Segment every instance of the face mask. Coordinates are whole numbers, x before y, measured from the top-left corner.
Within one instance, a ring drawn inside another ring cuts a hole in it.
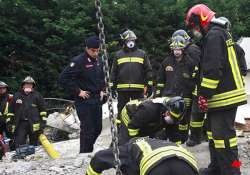
[[[132,48],[134,48],[135,44],[135,42],[133,41],[129,41],[126,43],[127,47],[131,49]]]
[[[32,90],[32,88],[25,88],[23,89],[26,94],[31,92]]]
[[[196,41],[197,39],[197,41],[201,40],[202,36],[203,37],[202,33],[196,30],[192,30],[193,35]]]

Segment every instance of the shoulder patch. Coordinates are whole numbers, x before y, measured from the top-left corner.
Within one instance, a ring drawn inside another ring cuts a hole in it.
[[[174,70],[172,66],[166,66],[165,69],[165,71],[173,71]]]
[[[18,104],[22,104],[22,100],[21,99],[17,99],[16,102]]]

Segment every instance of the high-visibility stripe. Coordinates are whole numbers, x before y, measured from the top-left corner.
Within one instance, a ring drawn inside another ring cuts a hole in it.
[[[95,172],[91,166],[92,165],[89,165],[87,170],[87,174],[90,175],[101,175],[101,173],[99,173]]]
[[[14,116],[14,113],[9,113],[8,112],[7,117],[11,117]]]
[[[121,118],[123,122],[125,125],[126,126],[128,126],[128,124],[130,120],[128,115],[127,112],[126,106],[122,109],[121,114]]]
[[[112,87],[113,87],[113,83],[109,83],[109,86]]]
[[[138,146],[143,153],[143,156],[147,156],[151,151],[152,153],[152,149],[150,145],[144,140],[139,140],[141,141],[136,142],[136,146],[137,144]]]
[[[6,122],[9,122],[11,119],[10,118],[6,118]]]
[[[213,140],[212,133],[211,131],[207,131],[207,136],[209,140]]]
[[[194,128],[198,128],[203,127],[204,121],[204,120],[200,122],[195,122],[191,121],[190,124],[190,126]]]
[[[193,72],[192,74],[192,78],[194,78],[196,76],[196,72]]]
[[[184,100],[186,107],[192,106],[191,105],[192,99],[190,98],[184,98]]]
[[[230,148],[233,147],[237,146],[237,137],[236,137],[229,139]]]
[[[134,129],[128,128],[129,137],[130,136],[135,136],[139,134],[139,130],[141,129]]]
[[[175,142],[177,145],[181,145],[181,141],[177,141]]]
[[[121,124],[121,120],[117,119],[115,119],[115,124],[117,125]]]
[[[121,58],[117,60],[117,64],[119,64],[117,65],[130,62],[143,64],[144,63],[144,59],[139,57],[124,57],[126,58]]]
[[[40,124],[38,122],[37,124],[33,124],[33,131],[37,131],[40,130]]]
[[[225,148],[225,141],[223,140],[219,140],[213,139],[214,141],[215,148]]]
[[[196,85],[194,90],[193,90],[192,94],[197,96],[197,85]]]
[[[226,106],[238,103],[245,101],[247,101],[247,97],[246,94],[243,94],[243,95],[235,97],[225,100],[223,100],[215,102],[209,102],[208,104],[208,108],[214,108],[219,107]]]
[[[245,89],[243,88],[239,89],[234,90],[219,94],[212,96],[212,98],[208,100],[208,102],[212,102],[220,100],[228,99],[229,98],[238,96],[246,94]]]
[[[233,75],[234,79],[237,89],[243,88],[243,84],[239,68],[237,61],[237,60],[234,48],[232,47],[234,46],[228,46],[227,49],[228,53],[228,57],[231,68]]]
[[[118,83],[117,88],[137,88],[144,89],[144,84],[119,84]]]
[[[156,94],[159,95],[161,91],[160,90],[156,90]]]
[[[40,111],[40,116],[46,116],[47,114],[47,112],[43,111],[41,113]]]
[[[193,166],[194,169],[198,170],[197,162],[195,158],[191,153],[184,149],[180,146],[179,147],[173,146],[165,146],[167,147],[162,147],[154,150],[149,154],[148,155],[143,157],[140,163],[140,175],[145,175],[147,174],[149,169],[157,162],[165,157],[168,158],[166,157],[176,156],[181,158],[188,162],[189,164]]]
[[[181,115],[173,112],[173,111],[168,112],[172,115],[171,116],[175,117],[176,119],[180,120]]]
[[[202,78],[201,86],[212,89],[216,89],[219,83],[219,80],[216,80],[205,78],[206,77]]]
[[[3,114],[6,115],[8,114],[9,103],[7,101],[4,112]]]
[[[49,118],[46,117],[42,117],[42,120],[47,120]]]
[[[153,85],[153,81],[148,81],[148,85],[152,85],[151,86]]]
[[[164,84],[162,84],[158,83],[157,86],[158,87],[164,87]]]
[[[179,124],[179,130],[183,131],[188,130],[188,124],[185,125]]]

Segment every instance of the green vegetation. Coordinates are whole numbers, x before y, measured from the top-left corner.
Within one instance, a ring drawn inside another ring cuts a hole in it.
[[[25,76],[30,75],[36,79],[39,89],[45,97],[64,97],[63,93],[58,86],[57,81],[59,74],[73,56],[82,52],[84,45],[84,38],[98,32],[97,29],[97,21],[95,17],[95,9],[94,0],[0,0],[0,80],[6,81],[12,88],[13,92],[17,90],[22,80]],[[187,9],[197,3],[206,3],[210,7],[217,12],[217,16],[226,16],[231,20],[233,28],[233,33],[235,37],[246,36],[250,33],[250,0],[238,0],[205,0],[201,1],[195,0],[102,0],[106,36],[108,49],[111,60],[115,50],[119,49],[119,33],[126,27],[134,30],[138,37],[138,44],[140,48],[146,50],[155,69],[156,69],[162,59],[169,52],[168,47],[168,40],[172,33],[177,29],[184,28],[184,16]]]

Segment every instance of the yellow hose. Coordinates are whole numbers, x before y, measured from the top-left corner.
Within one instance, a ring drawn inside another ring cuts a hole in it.
[[[42,133],[39,137],[39,139],[44,148],[51,158],[56,159],[60,157],[59,153],[55,150],[52,144],[48,141],[47,137],[43,134]]]

